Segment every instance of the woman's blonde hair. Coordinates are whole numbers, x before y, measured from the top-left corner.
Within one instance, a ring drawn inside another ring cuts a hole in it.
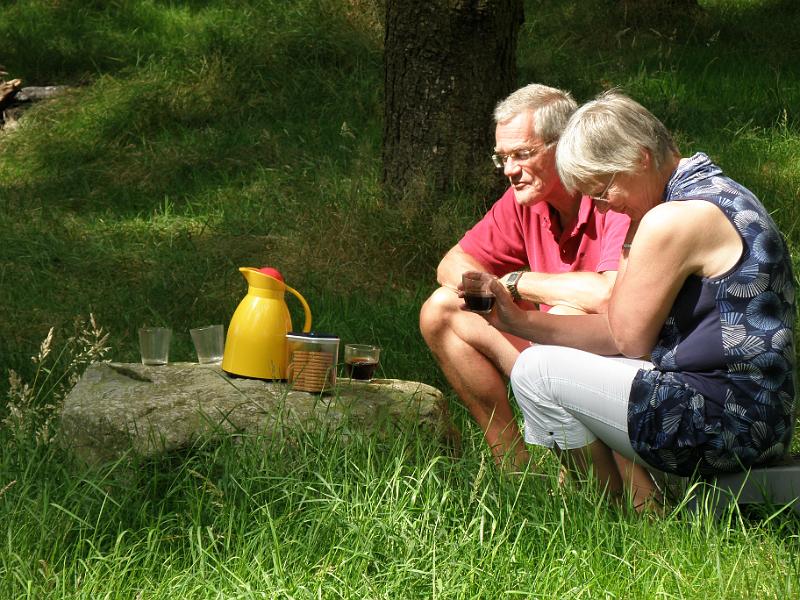
[[[650,154],[654,166],[657,170],[672,156],[678,154],[678,149],[671,135],[661,121],[640,104],[615,89],[602,94],[579,108],[574,112],[561,135],[556,152],[556,164],[561,181],[567,189],[574,190],[584,186],[592,186],[601,177],[621,172],[635,172],[641,168],[644,149]]]

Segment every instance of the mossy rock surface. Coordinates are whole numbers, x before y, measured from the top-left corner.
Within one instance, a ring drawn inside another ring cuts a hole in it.
[[[442,435],[451,428],[443,395],[438,389],[419,382],[391,379],[356,382],[340,378],[332,390],[317,394],[294,390],[286,383],[229,377],[219,366],[181,363],[150,367],[135,363],[112,363],[92,364],[65,399],[60,430],[61,443],[86,462],[96,465],[115,460],[129,452],[148,457],[189,447],[202,437],[237,434],[290,435],[316,427],[329,427],[347,437],[357,431],[381,436],[404,427],[427,428],[428,434]]]

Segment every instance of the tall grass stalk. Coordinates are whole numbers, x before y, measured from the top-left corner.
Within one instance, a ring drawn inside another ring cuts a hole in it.
[[[94,316],[90,314],[88,322],[78,317],[74,323],[74,332],[59,349],[57,353],[53,352],[54,328],[50,329],[45,339],[41,342],[38,353],[30,358],[36,369],[31,383],[24,381],[14,369],[8,371],[9,387],[5,406],[7,413],[1,422],[18,442],[29,436],[38,444],[50,445],[55,434],[55,426],[63,399],[89,364],[103,360],[112,349],[106,345],[109,335],[96,322]]]

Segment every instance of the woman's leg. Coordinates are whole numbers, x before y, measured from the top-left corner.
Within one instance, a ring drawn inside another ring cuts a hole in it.
[[[585,476],[592,470],[600,488],[605,490],[613,501],[618,501],[622,496],[625,487],[625,483],[622,473],[617,463],[618,454],[614,452],[600,439],[596,440],[584,447],[566,450],[561,450],[557,445],[553,448],[562,464],[562,478],[574,473],[579,473]],[[631,464],[627,459],[621,459]]]
[[[634,505],[642,504],[657,492],[652,480],[631,446],[627,432],[627,408],[631,384],[638,370],[652,368],[650,362],[619,357],[603,357],[575,349],[551,346],[533,346],[521,354],[511,373],[512,388],[525,420],[525,441],[562,451],[577,468],[585,470],[591,460],[597,478],[612,494],[620,490],[624,481],[631,488]],[[614,460],[611,449],[632,463]]]
[[[651,473],[643,464],[641,460],[635,461],[628,460],[615,452],[614,456],[617,468],[630,496],[632,504],[636,509],[640,511],[650,506],[655,502],[660,505],[663,501],[660,489],[656,483]]]

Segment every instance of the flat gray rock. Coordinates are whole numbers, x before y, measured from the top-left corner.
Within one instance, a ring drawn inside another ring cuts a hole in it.
[[[91,365],[65,399],[59,436],[62,444],[90,465],[114,461],[130,451],[145,457],[189,447],[199,438],[233,433],[272,434],[306,430],[310,427],[331,427],[345,435],[356,430],[379,433],[391,432],[402,426],[423,426],[437,436],[450,429],[442,392],[424,383],[391,379],[355,382],[340,378],[333,390],[320,395],[292,390],[286,383],[229,377],[216,365],[181,363],[150,367],[135,363],[96,363]]]

